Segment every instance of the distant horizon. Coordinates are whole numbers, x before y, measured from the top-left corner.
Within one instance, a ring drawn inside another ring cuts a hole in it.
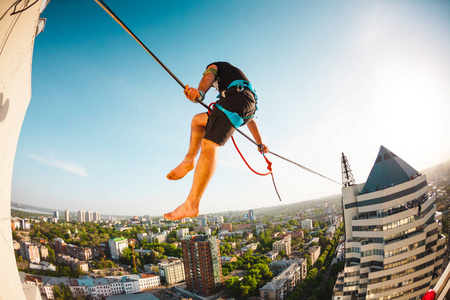
[[[224,214],[228,212],[238,212],[251,210],[266,209],[274,207],[279,207],[291,205],[298,204],[305,202],[309,202],[320,201],[326,198],[332,198],[340,194],[332,194],[334,195],[323,196],[323,197],[306,200],[290,203],[282,203],[277,205],[269,206],[265,206],[246,209],[233,210],[217,212],[205,212],[198,215],[207,215]],[[75,211],[69,211],[69,213],[75,214],[79,211],[83,211],[85,212],[90,211],[95,212],[99,212],[101,216],[122,217],[126,217],[139,216],[139,217],[148,215],[153,218],[157,218],[158,217],[162,218],[162,215],[158,215],[144,214],[141,215],[137,214],[125,214],[121,215],[113,214],[104,214],[100,211],[88,210],[80,209]],[[63,212],[66,210],[58,209],[54,209],[36,206],[31,204],[23,203],[19,203],[11,200],[12,208],[13,209],[13,204],[17,204],[26,205],[38,209],[44,209],[51,213],[55,211]],[[418,171],[420,172],[433,171],[432,168],[435,168],[443,164],[450,164],[450,159],[437,164],[423,169]],[[362,184],[362,182],[357,182],[357,184]],[[29,210],[24,212],[30,212]]]
[[[327,198],[338,197],[338,195],[331,195],[315,199],[306,200],[298,202],[283,204],[279,204],[274,206],[260,207],[247,209],[228,211],[209,213],[203,213],[198,216],[205,215],[211,215],[231,213],[252,210],[265,209],[273,207],[279,207],[292,205],[309,202],[320,201]],[[162,218],[162,216],[145,214],[141,215],[137,214],[123,215],[107,214],[103,214],[101,211],[85,210],[80,209],[76,211],[70,211],[68,212],[75,216],[78,211],[91,212],[99,212],[101,217],[105,216],[112,217],[132,217],[136,216],[140,217],[149,215],[152,218]],[[12,205],[25,205],[31,207],[37,212],[40,209],[44,209],[38,213],[45,213],[52,214],[56,211],[61,212],[65,212],[65,210],[58,209],[54,209],[27,204],[14,202],[12,201],[11,209],[19,210],[17,206]],[[25,211],[26,207],[20,211],[34,213],[36,212],[26,210]],[[193,217],[190,219],[197,218],[198,217]],[[65,216],[60,215],[60,218]],[[43,211],[47,209],[47,212]]]

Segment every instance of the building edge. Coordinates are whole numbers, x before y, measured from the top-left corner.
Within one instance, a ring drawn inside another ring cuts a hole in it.
[[[0,230],[2,237],[0,241],[0,256],[2,260],[2,267],[0,271],[0,298],[4,300],[11,299],[40,299],[40,295],[33,297],[29,287],[24,291],[20,279],[15,258],[12,240],[12,234],[10,222],[11,216],[11,202],[12,178],[15,155],[20,132],[31,97],[31,78],[32,60],[35,36],[44,28],[45,20],[38,18],[50,0],[40,0],[33,2],[24,1],[19,3],[15,0],[0,1],[0,10],[3,15],[0,21],[0,107]]]

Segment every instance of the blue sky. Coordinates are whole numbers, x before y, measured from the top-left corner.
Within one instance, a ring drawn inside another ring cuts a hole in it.
[[[275,152],[336,180],[341,180],[340,160],[341,151],[347,155],[357,183],[366,181],[381,144],[419,170],[450,159],[450,100],[450,5],[448,1],[135,1],[109,1],[105,2],[168,68],[185,84],[197,86],[206,65],[214,61],[228,61],[242,69],[253,83],[259,98],[257,121],[265,143]],[[192,174],[179,181],[169,181],[164,176],[181,161],[187,151],[191,117],[205,110],[185,98],[179,85],[108,15],[92,0],[52,0],[42,15],[48,20],[45,29],[35,40],[32,81],[32,98],[26,115],[18,145],[13,178],[13,201],[58,209],[98,211],[105,214],[158,215],[171,211],[184,201],[190,189]],[[205,213],[279,205],[270,177],[260,177],[250,172],[241,160],[230,141],[220,152],[218,168],[201,202],[200,211]],[[340,186],[271,156],[276,182],[284,204],[340,193]],[[265,163],[252,144],[235,133],[236,140],[247,159],[258,170],[265,171]],[[205,98],[207,103],[215,100],[216,93],[212,89]]]

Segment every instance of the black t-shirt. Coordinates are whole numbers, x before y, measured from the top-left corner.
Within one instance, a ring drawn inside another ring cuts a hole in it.
[[[220,92],[221,91],[225,90],[228,88],[229,84],[236,80],[244,80],[249,81],[248,79],[242,71],[238,68],[234,66],[227,62],[215,62],[208,65],[208,66],[212,65],[216,65],[218,69],[217,76],[218,83]]]

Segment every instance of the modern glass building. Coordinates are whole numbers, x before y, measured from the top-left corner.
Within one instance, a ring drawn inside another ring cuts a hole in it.
[[[421,174],[389,150],[382,146],[366,182],[361,184],[344,184],[342,193],[345,228],[345,268],[338,278],[335,288],[334,299],[344,300],[351,299],[418,299],[437,283],[442,269],[446,238],[440,234],[442,213],[436,211],[436,196],[429,192],[426,176]]]

